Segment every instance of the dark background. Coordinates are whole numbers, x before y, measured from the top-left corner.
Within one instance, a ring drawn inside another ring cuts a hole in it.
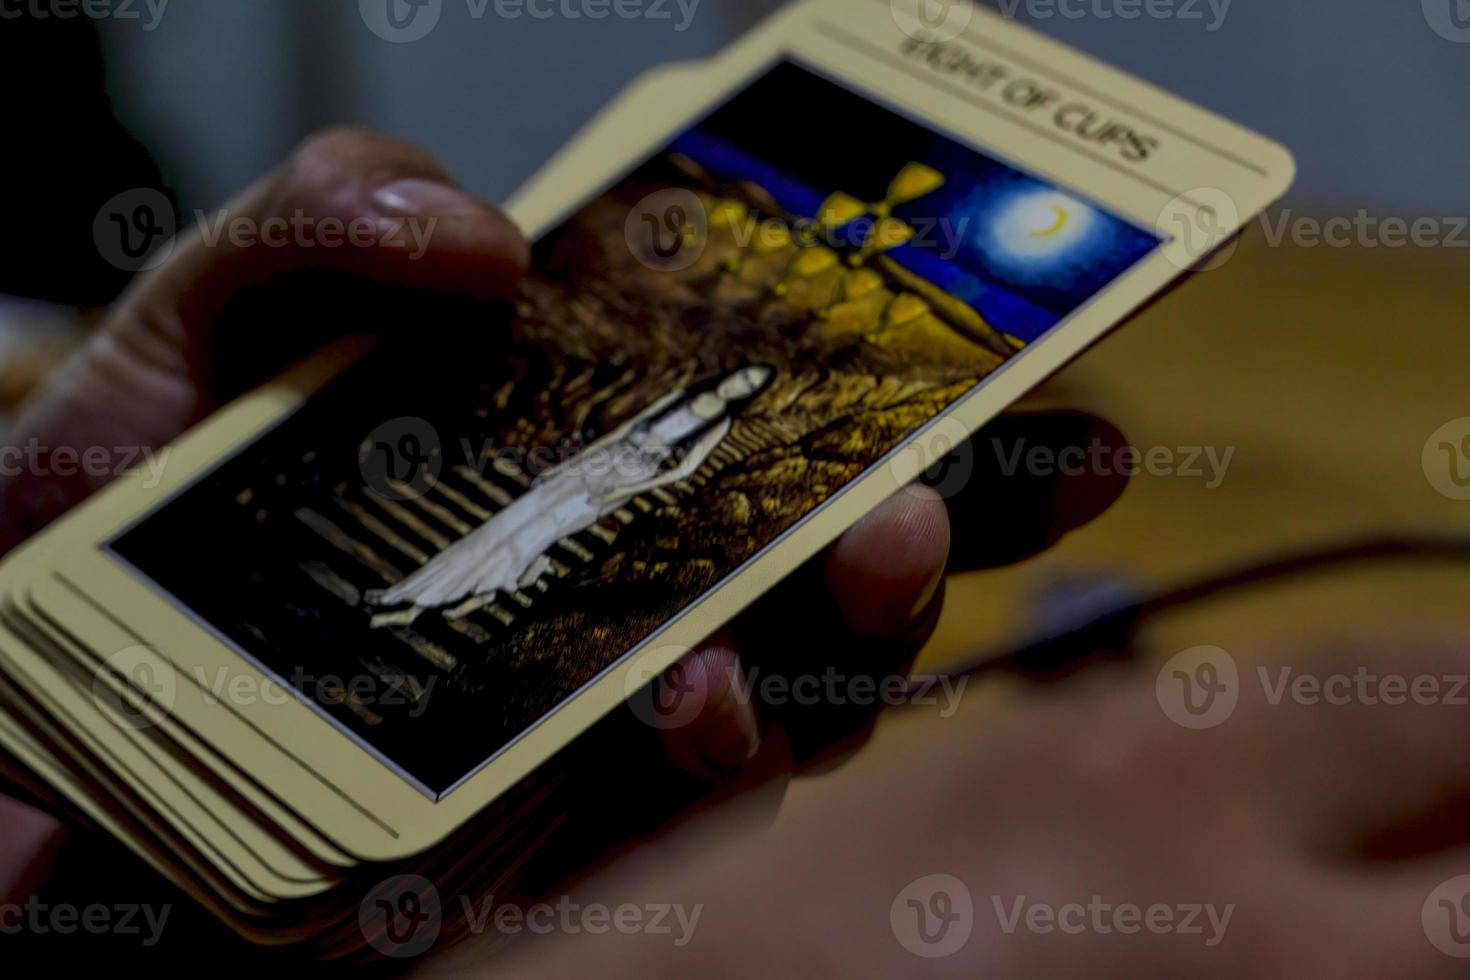
[[[709,55],[777,4],[767,0],[702,0],[682,32],[676,6],[673,21],[504,18],[470,18],[464,0],[446,0],[439,29],[413,44],[389,44],[367,29],[355,0],[253,0],[249,3],[184,3],[174,0],[151,30],[146,8],[142,20],[0,21],[0,77],[7,93],[5,153],[0,155],[10,228],[0,247],[0,290],[92,305],[117,292],[122,276],[92,255],[89,220],[116,189],[155,184],[153,168],[133,140],[145,145],[184,209],[212,207],[282,159],[305,135],[328,125],[352,121],[422,143],[443,157],[470,187],[496,199],[506,197],[631,78],[657,64]],[[1329,214],[1364,206],[1408,215],[1465,213],[1470,204],[1463,166],[1470,149],[1470,44],[1455,43],[1432,31],[1419,2],[1234,0],[1221,27],[1211,32],[1209,6],[1201,0],[1202,20],[1031,17],[1033,26],[1281,140],[1296,151],[1302,168],[1292,203]],[[110,122],[109,101],[126,132]]]

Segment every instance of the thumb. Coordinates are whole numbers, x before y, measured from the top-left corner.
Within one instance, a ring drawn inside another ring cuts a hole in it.
[[[508,217],[462,189],[431,155],[408,144],[359,130],[331,131],[306,143],[283,166],[173,240],[166,261],[138,279],[111,312],[105,326],[25,409],[10,435],[41,447],[159,447],[218,407],[335,337],[400,323],[418,330],[434,320],[418,298],[428,294],[475,301],[508,298],[529,260],[529,248]],[[34,471],[0,482],[0,553],[78,502],[108,478],[75,470],[65,479],[43,458]],[[400,309],[383,302],[398,295],[415,298]]]
[[[529,261],[529,249],[516,227],[498,210],[462,189],[432,155],[412,145],[365,131],[336,129],[308,141],[282,166],[180,236],[168,261],[139,280],[125,298],[114,322],[125,330],[136,324],[183,341],[188,333],[208,329],[234,294],[262,287],[282,275],[313,270],[345,273],[383,285],[486,300],[507,297]]]

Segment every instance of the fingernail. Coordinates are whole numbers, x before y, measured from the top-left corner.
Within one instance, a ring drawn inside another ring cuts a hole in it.
[[[759,736],[752,726],[732,719],[722,720],[718,726],[712,726],[700,735],[696,747],[697,752],[707,765],[718,771],[729,772],[737,771],[756,754],[760,744]]]
[[[709,766],[728,771],[736,771],[755,755],[760,746],[760,733],[753,706],[748,697],[742,697],[737,686],[739,682],[732,682],[721,699],[721,703],[713,707],[719,718],[718,723],[707,725],[697,738],[695,748]]]
[[[443,183],[417,178],[405,178],[383,186],[373,194],[373,201],[386,216],[399,217],[472,215],[484,213],[486,209],[484,204],[463,190]]]
[[[927,612],[945,576],[945,568],[941,567],[935,573],[932,578],[927,584],[910,610],[909,618],[912,622]]]

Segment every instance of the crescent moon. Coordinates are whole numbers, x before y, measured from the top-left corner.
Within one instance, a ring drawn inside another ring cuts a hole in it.
[[[1033,232],[1032,236],[1036,238],[1047,238],[1052,237],[1061,232],[1067,225],[1069,218],[1069,214],[1063,207],[1056,205],[1051,205],[1055,215],[1055,222],[1051,227],[1038,231]]]

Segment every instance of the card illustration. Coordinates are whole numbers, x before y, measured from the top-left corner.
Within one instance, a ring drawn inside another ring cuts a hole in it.
[[[560,704],[874,466],[1159,245],[1158,236],[791,63],[779,64],[543,239],[514,309],[390,343],[347,372],[287,419],[110,543],[111,551],[434,799],[443,796]]]

